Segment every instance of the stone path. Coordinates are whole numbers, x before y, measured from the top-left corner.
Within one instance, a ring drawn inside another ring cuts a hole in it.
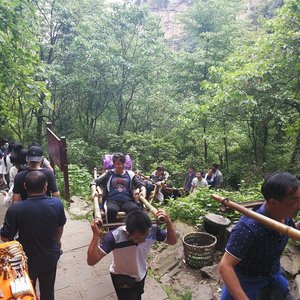
[[[112,285],[109,273],[109,267],[112,259],[111,254],[106,257],[94,267],[87,266],[86,257],[87,250],[92,234],[89,223],[84,221],[73,220],[69,217],[63,233],[62,242],[62,248],[64,252],[58,264],[57,274],[55,288],[55,294],[56,300],[72,300],[76,299],[93,300],[116,300],[117,298]],[[158,282],[149,276],[146,278],[145,292],[142,300],[164,300],[169,298]],[[6,209],[3,203],[3,198],[0,196],[0,223],[2,225]]]

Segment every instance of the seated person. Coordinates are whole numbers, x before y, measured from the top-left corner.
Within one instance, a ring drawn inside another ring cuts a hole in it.
[[[205,174],[204,178],[207,182],[209,187],[210,188],[215,186],[215,178],[213,172],[213,170],[211,169],[209,169],[207,174]]]
[[[208,184],[206,180],[202,177],[202,173],[199,171],[197,172],[196,173],[196,177],[192,179],[192,184],[190,192],[191,195],[198,187],[208,187]]]
[[[151,174],[150,179],[156,183],[160,185],[165,184],[169,176],[169,173],[167,172],[163,166],[158,166],[155,171]]]
[[[150,175],[150,181],[148,181],[146,186],[147,192],[147,197],[149,197],[151,192],[154,190],[155,186],[153,183],[157,184],[159,186],[156,197],[162,203],[164,199],[164,196],[162,192],[163,188],[166,184],[166,182],[169,176],[169,173],[167,172],[163,166],[158,166],[154,172]]]
[[[127,213],[134,210],[140,209],[139,204],[134,201],[132,193],[132,189],[140,189],[140,193],[144,198],[146,195],[146,190],[142,182],[138,176],[132,171],[125,169],[125,155],[122,153],[115,153],[112,158],[114,169],[105,171],[104,173],[100,175],[97,179],[92,181],[91,185],[93,193],[92,195],[93,197],[97,196],[96,186],[100,186],[104,191],[104,208],[106,212],[108,221],[110,223],[116,221],[117,213],[120,211]]]

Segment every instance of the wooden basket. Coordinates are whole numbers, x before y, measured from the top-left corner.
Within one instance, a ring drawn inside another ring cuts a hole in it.
[[[185,235],[182,240],[185,257],[185,260],[188,265],[193,268],[203,268],[201,267],[212,265],[213,263],[215,248],[217,241],[216,237],[210,234],[202,232],[193,232]]]

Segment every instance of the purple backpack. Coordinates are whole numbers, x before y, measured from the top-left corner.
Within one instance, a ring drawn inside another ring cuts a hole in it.
[[[112,161],[113,154],[107,154],[102,157],[102,163],[103,167],[107,170],[112,169],[114,168],[113,163],[113,159]],[[129,155],[127,153],[125,156],[125,169],[128,170],[132,170],[132,161]]]

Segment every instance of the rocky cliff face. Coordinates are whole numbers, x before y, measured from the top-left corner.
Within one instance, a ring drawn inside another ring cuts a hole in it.
[[[193,0],[137,0],[134,2],[138,5],[148,5],[152,13],[157,16],[160,17],[161,21],[162,29],[165,34],[166,39],[172,39],[176,38],[176,36],[180,35],[182,29],[182,25],[177,17],[180,12],[182,12],[192,5]]]
[[[165,34],[165,38],[169,40],[174,44],[176,44],[176,37],[178,37],[182,31],[182,25],[177,17],[179,13],[184,11],[192,5],[193,1],[198,1],[196,0],[134,0],[134,3],[139,6],[148,5],[150,10],[154,15],[158,16],[161,20],[162,29]],[[246,10],[245,14],[247,14],[254,9],[258,4],[265,0],[245,0]],[[105,0],[108,2],[126,2],[129,0]]]

